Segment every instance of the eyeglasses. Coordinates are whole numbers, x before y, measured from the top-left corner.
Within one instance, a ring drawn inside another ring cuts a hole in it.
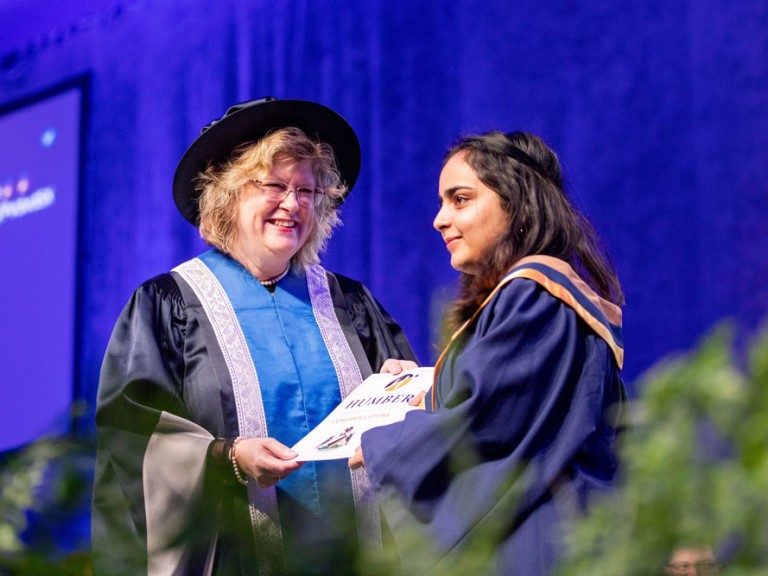
[[[671,563],[666,566],[671,574],[678,574],[682,575],[695,574],[699,576],[710,576],[718,573],[719,563],[709,560],[695,562],[697,563],[681,562]]]
[[[312,206],[316,207],[320,205],[324,196],[324,190],[319,187],[308,187],[306,186],[292,187],[286,183],[275,180],[254,180],[253,182],[258,185],[262,193],[266,196],[269,201],[277,203],[282,201],[292,192],[295,192],[298,204],[305,207]]]

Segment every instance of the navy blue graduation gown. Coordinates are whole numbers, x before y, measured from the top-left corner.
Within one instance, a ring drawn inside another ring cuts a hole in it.
[[[468,328],[456,336],[438,365],[433,390],[433,410],[409,412],[403,422],[367,431],[361,439],[367,472],[397,541],[406,573],[451,566],[462,556],[474,554],[482,573],[529,576],[549,574],[561,555],[568,523],[586,509],[592,495],[610,488],[617,472],[616,440],[619,414],[625,394],[618,367],[623,358],[619,327],[606,320],[593,303],[601,304],[620,320],[619,310],[598,297],[582,284],[575,288],[569,280],[580,281],[565,263],[544,258],[564,273],[537,264],[525,271],[540,281],[516,277],[496,292]]]

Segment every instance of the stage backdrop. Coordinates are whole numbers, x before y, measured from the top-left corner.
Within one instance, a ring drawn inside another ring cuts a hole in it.
[[[436,189],[441,154],[456,134],[491,129],[535,131],[560,153],[573,194],[605,239],[625,287],[626,378],[630,383],[655,360],[690,346],[725,317],[750,330],[762,321],[768,305],[768,4],[763,0],[598,0],[589,2],[526,0],[312,0],[174,0],[94,0],[57,4],[59,12],[42,2],[9,2],[0,7],[0,104],[82,75],[90,76],[85,158],[80,209],[78,375],[81,395],[93,400],[102,356],[115,319],[134,288],[142,281],[198,253],[204,246],[173,206],[170,183],[178,160],[201,127],[236,102],[265,95],[321,101],[342,113],[358,131],[363,147],[363,168],[358,184],[343,208],[344,226],[337,232],[324,259],[325,267],[363,280],[404,327],[424,364],[434,361],[436,318],[455,278],[442,243],[430,224],[437,208]],[[2,354],[13,353],[13,343],[2,342]]]

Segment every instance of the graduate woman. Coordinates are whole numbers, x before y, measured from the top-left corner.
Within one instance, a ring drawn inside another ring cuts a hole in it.
[[[592,227],[567,198],[557,156],[538,137],[522,132],[494,132],[462,139],[448,152],[439,180],[440,209],[433,223],[445,242],[453,269],[460,271],[460,292],[449,317],[453,335],[437,364],[434,386],[426,399],[426,410],[409,413],[403,422],[365,432],[361,449],[349,462],[352,469],[365,466],[399,544],[406,574],[428,568],[439,574],[463,566],[482,567],[481,573],[529,576],[549,574],[561,556],[570,520],[585,510],[594,494],[610,488],[617,472],[616,439],[624,388],[619,372],[623,361],[620,307],[623,301],[620,285]]]
[[[342,117],[324,106],[308,101],[264,99],[237,105],[203,130],[181,159],[174,180],[174,199],[181,213],[213,248],[144,284],[134,293],[117,322],[104,359],[97,400],[98,449],[93,504],[93,549],[96,574],[325,574],[351,560],[358,544],[379,542],[381,524],[366,474],[348,470],[345,461],[298,464],[290,447],[316,426],[362,379],[388,365],[394,374],[414,356],[402,331],[360,283],[323,270],[317,257],[338,221],[337,209],[359,175],[360,151],[355,133]]]

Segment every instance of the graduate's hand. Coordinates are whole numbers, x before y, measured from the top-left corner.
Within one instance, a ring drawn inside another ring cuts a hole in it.
[[[409,401],[409,405],[417,407],[424,409],[425,407],[425,401],[426,391],[419,391],[413,399]]]
[[[395,375],[399,374],[403,371],[419,367],[417,363],[409,360],[402,360],[391,358],[384,362],[379,373],[387,373]]]
[[[272,438],[249,438],[240,440],[236,447],[235,454],[238,465],[243,473],[258,484],[262,488],[268,488],[273,486],[281,480],[302,467],[303,462],[289,461],[297,456],[296,452]]]
[[[363,456],[362,447],[358,447],[355,452],[355,453],[348,461],[348,465],[350,469],[354,470],[365,466],[364,458]]]

